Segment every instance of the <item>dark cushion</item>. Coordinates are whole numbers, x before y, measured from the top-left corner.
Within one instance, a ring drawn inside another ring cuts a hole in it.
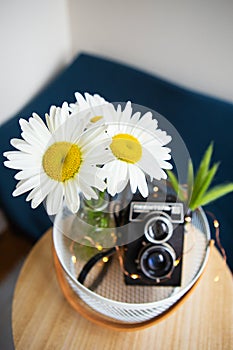
[[[201,156],[211,140],[214,140],[215,146],[214,160],[221,160],[221,166],[216,178],[217,183],[233,180],[232,156],[233,152],[232,134],[233,122],[233,105],[229,103],[184,89],[161,79],[112,61],[81,53],[71,65],[67,68],[48,86],[32,100],[14,117],[0,127],[1,148],[0,183],[0,204],[8,216],[16,225],[18,229],[35,238],[39,238],[51,223],[42,205],[34,210],[30,209],[30,204],[25,202],[25,195],[14,199],[11,194],[15,186],[14,171],[7,169],[2,165],[3,159],[2,152],[11,149],[9,142],[11,138],[20,136],[18,121],[19,117],[29,118],[32,112],[36,112],[42,116],[48,111],[51,104],[60,105],[63,101],[74,102],[74,91],[97,93],[101,94],[108,100],[113,102],[130,100],[135,103],[149,107],[165,116],[176,128],[185,142],[195,165],[200,161]],[[207,208],[214,212],[220,221],[221,225],[221,235],[222,243],[227,252],[229,265],[233,268],[233,254],[230,249],[233,245],[233,234],[232,193],[219,200]]]

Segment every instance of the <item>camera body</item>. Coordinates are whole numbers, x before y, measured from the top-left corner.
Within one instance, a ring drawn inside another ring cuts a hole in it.
[[[129,285],[150,285],[173,286],[180,286],[181,282],[182,266],[182,260],[184,236],[184,208],[183,203],[179,202],[165,201],[161,202],[152,196],[148,197],[147,201],[143,201],[136,195],[132,200],[129,206],[126,216],[128,216],[125,234],[127,234],[131,243],[124,245],[123,250],[124,251],[123,258],[125,283]],[[137,237],[135,241],[134,237]]]

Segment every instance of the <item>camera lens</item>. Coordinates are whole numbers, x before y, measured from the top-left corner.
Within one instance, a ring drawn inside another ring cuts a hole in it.
[[[153,216],[146,222],[144,230],[145,235],[148,240],[152,243],[162,243],[168,240],[169,240],[172,235],[173,231],[173,227],[171,222],[170,219],[162,215],[160,216]]]
[[[159,279],[163,278],[167,276],[171,273],[174,267],[175,253],[170,246],[161,245],[159,246],[151,246],[145,249],[142,254],[140,259],[140,263],[141,269],[144,274],[151,279]]]
[[[169,230],[168,226],[164,221],[160,220],[156,220],[149,228],[149,233],[151,237],[155,240],[160,241],[166,239],[169,233]]]
[[[153,253],[148,256],[147,262],[149,269],[152,270],[156,271],[157,270],[161,270],[165,268],[166,266],[166,260],[164,256],[161,252],[151,252]]]

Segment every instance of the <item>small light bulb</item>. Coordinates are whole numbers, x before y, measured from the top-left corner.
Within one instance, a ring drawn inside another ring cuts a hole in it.
[[[109,261],[109,258],[107,257],[103,257],[102,261],[105,263]]]
[[[219,222],[215,219],[213,222],[215,228],[219,228]]]
[[[180,261],[181,260],[177,259],[173,262],[175,263],[173,264],[175,267],[178,266],[178,265]]]
[[[139,275],[135,274],[131,274],[130,277],[135,280],[139,278]]]
[[[158,192],[159,190],[160,189],[156,186],[154,186],[153,189],[154,192]]]
[[[192,220],[190,216],[186,216],[188,217],[185,217],[185,221],[189,223],[189,222],[193,221]]]
[[[96,246],[97,250],[102,251],[103,247],[100,245],[98,245]]]
[[[214,282],[218,282],[219,280],[220,279],[218,275],[216,277],[215,275]]]
[[[77,261],[76,256],[73,255],[71,258],[73,263],[75,264]]]

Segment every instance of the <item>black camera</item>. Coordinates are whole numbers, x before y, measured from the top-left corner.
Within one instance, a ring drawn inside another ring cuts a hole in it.
[[[125,217],[125,233],[128,238],[128,244],[124,245],[123,250],[123,260],[125,275],[125,283],[129,285],[150,285],[173,286],[180,286],[181,282],[184,233],[184,208],[183,203],[177,202],[167,201],[168,198],[162,202],[152,196],[148,197],[146,202],[142,200],[136,195],[132,200],[125,214],[129,218]]]

